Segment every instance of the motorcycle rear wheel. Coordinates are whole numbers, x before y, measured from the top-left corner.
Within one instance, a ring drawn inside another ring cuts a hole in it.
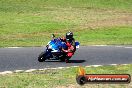
[[[69,63],[69,59],[65,59],[65,62],[68,63]]]

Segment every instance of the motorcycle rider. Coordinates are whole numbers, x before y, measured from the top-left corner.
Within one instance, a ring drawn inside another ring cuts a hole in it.
[[[73,37],[73,33],[70,31],[66,33],[66,37],[62,39],[66,44],[68,48],[67,50],[66,50],[62,48],[62,51],[66,53],[67,55],[66,54],[67,58],[65,59],[67,63],[70,57],[71,58],[73,55],[76,49],[75,43],[75,39]]]
[[[75,39],[73,38],[73,34],[70,30],[69,32],[67,32],[65,37],[61,38],[62,41],[66,43],[68,42],[73,46],[75,47]]]

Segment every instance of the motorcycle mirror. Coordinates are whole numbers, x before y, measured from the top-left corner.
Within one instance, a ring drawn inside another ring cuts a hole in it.
[[[56,35],[52,34],[52,38],[56,37],[54,36]]]

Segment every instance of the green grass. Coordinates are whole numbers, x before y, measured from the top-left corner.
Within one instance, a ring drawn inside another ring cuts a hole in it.
[[[129,33],[131,33],[132,21],[132,0],[80,0],[1,0],[0,3],[0,47],[17,46],[41,46],[46,44],[50,39],[50,34],[54,33],[59,34],[56,36],[61,36],[65,34],[65,32],[69,31],[70,30],[74,32],[75,32],[76,38],[78,38],[82,45],[99,44],[132,44],[131,35]],[[106,32],[105,29],[110,29],[108,30],[115,32],[114,28],[115,29],[119,29],[119,33],[116,34],[118,34],[122,31],[121,35],[122,34],[128,31],[129,31],[128,35],[130,35],[131,36],[123,36],[125,38],[120,38],[121,36],[115,35],[118,40],[114,39],[111,39],[113,36],[112,32],[110,32],[109,36],[104,36],[103,32],[107,33]],[[97,37],[96,36],[96,32],[90,30],[93,29],[99,32],[100,36],[99,38]],[[92,33],[91,37],[83,32],[85,30],[86,33],[92,32]],[[95,36],[93,40],[92,36]],[[106,41],[107,39],[110,41]],[[130,40],[129,42],[126,40]],[[95,40],[98,40],[98,42],[96,41]]]
[[[80,8],[84,7],[82,8],[99,8],[103,9],[108,8],[113,9],[117,9],[130,10],[130,11],[132,10],[132,6],[131,5],[132,1],[130,0],[108,0],[110,1],[104,0],[36,0],[38,1],[34,0],[12,0],[4,1],[6,0],[1,0],[2,6],[1,5],[2,10],[11,11],[11,12],[14,11],[18,11],[22,10],[29,11],[37,11],[44,10],[45,12],[45,9],[43,8],[48,7],[65,7],[63,8],[67,7]],[[3,8],[4,6],[4,10]],[[48,10],[50,10],[49,8]]]
[[[97,43],[97,45],[101,44],[114,45],[114,44],[121,45],[131,45],[132,43],[132,34],[131,36],[132,32],[132,27],[113,27],[109,28],[99,28],[95,30],[93,29],[86,29],[77,33],[77,35],[80,37],[76,38],[79,40],[77,41],[83,41],[81,42],[83,46],[84,45],[89,45],[87,44],[91,45],[89,44],[94,45],[92,44],[96,45]]]
[[[132,43],[132,27],[112,27],[110,28],[97,28],[96,30],[94,29],[86,29],[79,31],[74,30],[75,32],[75,39],[81,43],[81,45],[94,45],[99,44],[97,45],[101,44],[114,45],[131,45]],[[0,39],[1,37],[0,41],[1,39],[0,45],[1,47],[8,46],[41,46],[45,44],[50,40],[50,35],[52,35],[47,33],[49,32],[41,33],[37,32],[39,33],[31,34],[33,33],[21,34],[22,33],[11,35],[9,34],[5,35],[1,34]],[[56,35],[60,35],[62,34],[58,34]]]
[[[73,86],[73,88],[78,88],[80,87],[76,82],[76,74],[78,74],[78,68],[72,67],[67,69],[49,70],[40,71],[36,71],[29,73],[23,73],[25,72],[9,74],[4,75],[0,75],[0,87],[11,88],[54,88],[52,87],[57,88],[55,87],[62,88],[70,88],[70,86]],[[84,67],[85,70],[87,74],[128,74],[132,75],[132,69],[131,71],[132,65],[127,65],[109,66],[105,65],[107,66],[93,67]],[[100,88],[107,86],[110,88],[116,87],[121,88],[130,88],[132,85],[132,83],[128,84],[87,84],[81,87],[84,88],[91,87],[97,88],[102,87]]]

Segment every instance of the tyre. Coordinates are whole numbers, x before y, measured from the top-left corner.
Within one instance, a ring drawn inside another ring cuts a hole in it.
[[[69,59],[65,59],[65,62],[68,63],[69,63]]]
[[[65,59],[63,58],[60,59],[61,62],[65,62]]]
[[[79,85],[84,85],[86,82],[86,78],[83,76],[77,76],[76,80]]]
[[[38,60],[40,62],[42,62],[46,60],[45,55],[46,52],[43,52],[39,55]]]

